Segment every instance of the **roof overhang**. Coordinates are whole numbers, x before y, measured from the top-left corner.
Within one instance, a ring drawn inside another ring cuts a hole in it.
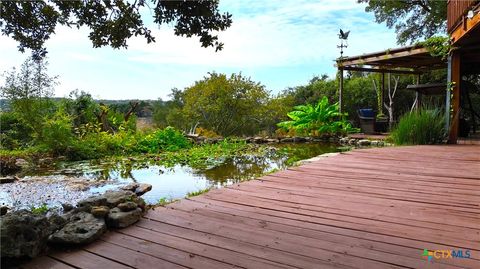
[[[451,42],[453,46],[462,46],[476,44],[480,41],[480,1],[469,1],[471,6],[465,9],[462,14],[458,20],[458,22],[448,29],[448,31],[451,37]],[[473,15],[471,18],[466,15],[470,10]],[[465,4],[469,4],[466,1]]]

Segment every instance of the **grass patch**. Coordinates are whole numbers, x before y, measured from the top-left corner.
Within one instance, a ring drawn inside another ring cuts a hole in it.
[[[37,207],[33,206],[30,207],[30,211],[34,214],[40,214],[38,215],[45,214],[47,213],[49,209],[47,205],[48,204],[42,204],[42,205]]]
[[[160,198],[156,204],[156,206],[164,206],[173,202],[177,200],[174,199],[165,197],[161,197],[163,198]]]
[[[431,109],[425,108],[418,111],[408,113],[401,117],[400,121],[391,134],[392,141],[397,145],[411,145],[434,144],[442,143],[446,133],[445,128],[444,114],[438,109]]]
[[[204,189],[192,192],[188,192],[186,196],[187,197],[192,197],[200,195],[206,193],[212,189],[213,188],[207,188],[205,189]]]

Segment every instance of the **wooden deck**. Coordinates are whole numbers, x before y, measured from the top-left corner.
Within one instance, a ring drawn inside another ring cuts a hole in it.
[[[453,145],[449,146],[419,146],[356,150],[303,165],[250,181],[177,202],[150,212],[134,226],[106,234],[100,241],[71,252],[58,252],[35,260],[23,268],[262,268],[367,268],[480,268],[480,145]],[[471,250],[471,259],[434,259],[430,265],[426,257],[422,257],[423,250],[459,250]]]

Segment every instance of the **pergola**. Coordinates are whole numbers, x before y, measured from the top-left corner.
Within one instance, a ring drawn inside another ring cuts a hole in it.
[[[432,56],[426,48],[417,44],[416,46],[409,46],[400,48],[390,49],[384,51],[356,56],[348,57],[343,57],[336,60],[336,65],[340,73],[339,94],[339,107],[341,112],[343,108],[344,72],[345,71],[375,72],[382,74],[381,87],[382,99],[385,95],[385,74],[406,74],[417,75],[417,85],[419,82],[420,76],[424,73],[431,70],[448,68],[448,60]],[[419,85],[408,88],[416,91],[416,98],[415,103],[418,105],[420,94],[425,93],[430,93],[433,88],[438,94],[438,88],[442,86],[437,84],[434,88],[429,84]],[[446,104],[446,108],[450,107],[450,99],[447,93]],[[447,82],[443,88],[445,93],[447,90]],[[449,118],[447,116],[447,126]]]

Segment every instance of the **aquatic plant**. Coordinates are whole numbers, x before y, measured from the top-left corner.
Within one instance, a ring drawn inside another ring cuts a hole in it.
[[[147,135],[142,139],[138,143],[138,150],[142,152],[155,153],[162,151],[177,151],[177,150],[191,147],[190,141],[180,132],[172,127],[166,127],[165,129],[157,130]]]
[[[167,167],[172,167],[177,164],[183,165],[187,165],[193,168],[203,168],[212,167],[222,163],[225,159],[248,153],[250,154],[258,150],[258,148],[243,141],[241,142],[226,139],[216,144],[206,144],[185,149],[173,152],[164,152],[159,154],[158,158],[158,163]]]
[[[42,205],[37,207],[33,206],[30,207],[30,211],[35,214],[45,214],[47,213],[49,209],[47,205],[48,204],[43,203]]]

